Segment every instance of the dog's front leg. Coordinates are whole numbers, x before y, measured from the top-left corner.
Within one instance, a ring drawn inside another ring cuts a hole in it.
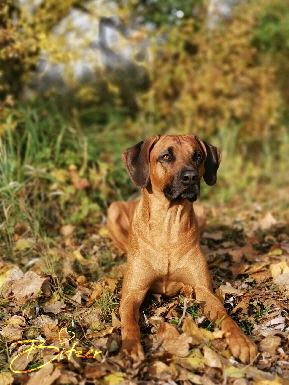
[[[213,292],[211,278],[209,270],[204,256],[200,248],[201,247],[195,247],[193,251],[193,259],[194,263],[187,269],[185,274],[186,278],[183,282],[186,284],[193,283],[196,299],[202,306],[204,314],[212,320],[216,322],[220,321],[220,328],[226,332],[228,343],[234,357],[239,358],[242,362],[247,363],[251,362],[256,358],[257,352],[256,345],[243,333],[239,327],[227,314],[222,304]]]
[[[144,359],[144,353],[140,341],[140,329],[138,324],[139,318],[139,309],[149,288],[146,281],[141,279],[140,275],[138,274],[131,276],[128,271],[124,279],[122,291],[122,298],[120,304],[121,329],[122,339],[122,351],[131,357],[136,361]]]

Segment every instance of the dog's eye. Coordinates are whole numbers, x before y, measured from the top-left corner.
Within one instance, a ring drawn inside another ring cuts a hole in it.
[[[171,160],[171,156],[168,154],[166,154],[162,156],[161,159],[167,161]]]
[[[197,151],[197,153],[196,151],[192,157],[192,160],[195,162],[201,162],[203,158],[202,154],[201,153]]]

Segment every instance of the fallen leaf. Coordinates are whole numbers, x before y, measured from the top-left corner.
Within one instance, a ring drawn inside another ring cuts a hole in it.
[[[280,344],[281,342],[281,338],[277,336],[268,336],[262,340],[259,344],[259,348],[262,352],[266,352],[272,355],[275,354],[277,348]]]
[[[54,367],[52,363],[48,363],[38,371],[34,374],[31,377],[27,383],[27,385],[51,385],[56,379],[60,377],[61,372],[60,370],[56,368],[54,370]]]
[[[8,325],[8,326],[3,327],[2,332],[1,330],[0,334],[5,337],[8,342],[18,341],[22,339],[23,331],[19,326],[12,326]]]
[[[121,323],[120,320],[119,320],[114,312],[113,311],[111,315],[112,317],[112,326],[115,328],[119,328],[121,327]]]
[[[283,254],[283,250],[281,248],[277,248],[273,250],[268,253],[268,255],[272,256],[271,255],[279,256]]]
[[[32,248],[35,244],[35,240],[31,238],[22,238],[24,239],[20,239],[15,243],[14,250],[16,250],[23,251],[23,250]]]
[[[126,374],[122,372],[116,372],[111,374],[110,374],[100,379],[98,379],[99,382],[104,385],[117,385],[124,381],[124,378]]]
[[[192,343],[193,345],[197,345],[199,344],[203,341],[204,337],[203,333],[202,332],[198,327],[191,317],[186,317],[183,324],[182,329],[184,333],[185,333],[192,338],[191,344]]]
[[[79,381],[77,377],[77,373],[71,372],[73,371],[65,370],[61,370],[61,374],[58,379],[57,383],[60,384],[71,384],[71,385],[75,384],[75,385],[79,384]]]
[[[241,249],[239,248],[234,248],[230,250],[228,250],[228,254],[232,257],[232,260],[236,263],[240,263],[243,257],[243,253]]]
[[[111,291],[114,291],[116,287],[118,281],[119,280],[115,279],[105,277],[101,279],[104,283],[106,287],[107,286]]]
[[[162,373],[169,374],[170,376],[172,375],[172,371],[169,366],[168,366],[164,363],[161,361],[155,361],[148,365],[148,373],[150,376],[151,377],[159,377]]]
[[[259,222],[259,227],[263,230],[269,229],[271,227],[277,223],[277,221],[271,213],[267,213],[265,217],[262,218]]]
[[[73,234],[75,230],[75,226],[71,225],[72,224],[68,224],[63,226],[60,228],[60,233],[65,237],[71,237]]]
[[[218,368],[222,368],[223,365],[222,364],[220,355],[211,349],[207,346],[204,346],[203,351],[204,349],[204,358],[207,365],[211,367]]]
[[[188,336],[192,337],[192,339],[191,344],[195,345],[199,344],[205,339],[209,340],[213,340],[218,338],[222,338],[224,334],[224,332],[220,330],[215,330],[214,332],[201,328],[198,327],[191,317],[186,317],[183,325],[182,329]]]
[[[57,319],[53,319],[50,317],[46,315],[41,315],[31,321],[31,324],[40,328],[41,328],[45,325],[56,325],[58,324],[58,320]]]
[[[96,367],[94,363],[93,366],[87,365],[84,370],[85,376],[87,378],[98,379],[102,377],[106,374],[106,372],[103,368],[99,367]]]
[[[274,284],[275,284],[280,287],[280,288],[284,290],[289,289],[289,273],[285,273],[287,274],[282,274],[278,276],[273,280]]]
[[[276,377],[272,380],[261,379],[261,378],[254,381],[253,382],[252,384],[255,385],[280,385],[284,384],[283,380],[280,377],[276,376],[274,376]]]
[[[66,306],[64,302],[60,301],[56,301],[52,303],[48,302],[46,302],[42,307],[45,312],[48,313],[58,314],[61,313]]]
[[[289,273],[289,266],[288,266],[286,261],[282,261],[282,262],[275,264],[271,264],[269,267],[270,270],[273,278],[275,278],[282,274],[286,274]]]
[[[93,290],[88,300],[87,305],[88,306],[90,306],[102,295],[103,291],[103,286],[99,283],[95,283],[97,284],[94,284]]]
[[[2,295],[5,297],[13,295],[18,302],[22,304],[34,299],[38,298],[42,295],[42,291],[49,291],[49,284],[47,278],[38,276],[37,274],[32,271],[28,271],[24,276],[17,280],[13,280],[9,279],[4,285],[2,291]]]
[[[219,299],[223,302],[224,302],[226,294],[232,295],[236,295],[239,296],[243,294],[243,293],[241,290],[234,288],[229,284],[228,283],[225,285],[220,285],[220,287],[216,290],[216,294]]]
[[[193,339],[184,333],[180,335],[173,325],[168,323],[163,323],[160,327],[157,333],[157,338],[162,344],[163,349],[170,353],[180,357],[187,355],[189,350],[189,344]]]
[[[26,326],[25,318],[21,316],[15,315],[13,316],[9,319],[7,323],[8,325],[17,326]]]
[[[276,317],[265,324],[265,326],[270,327],[276,330],[283,330],[285,328],[286,324],[286,318],[284,317]]]
[[[14,379],[11,373],[9,372],[1,372],[0,375],[0,385],[11,385],[13,383]]]
[[[231,268],[233,274],[235,279],[238,275],[246,274],[250,275],[267,269],[267,265],[269,265],[265,262],[257,262],[252,265],[244,264],[240,266],[234,267]]]
[[[30,362],[32,362],[37,354],[37,349],[28,352],[20,355],[23,351],[27,350],[32,346],[30,345],[21,345],[17,351],[17,352],[13,354],[10,361],[10,363],[14,357],[15,359],[12,364],[12,366],[13,372],[22,371],[26,369]],[[15,357],[18,355],[17,359]]]
[[[231,366],[229,367],[224,369],[224,373],[225,373],[227,377],[232,378],[243,378],[245,375],[245,373],[243,369],[237,367]]]
[[[200,369],[204,367],[206,362],[204,357],[199,349],[194,349],[189,355],[188,357],[184,358],[185,361],[189,363],[193,370]]]

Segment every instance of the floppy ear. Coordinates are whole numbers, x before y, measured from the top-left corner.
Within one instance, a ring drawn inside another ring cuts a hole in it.
[[[205,168],[205,172],[203,176],[204,179],[207,185],[213,185],[216,183],[217,177],[217,171],[219,167],[219,165],[221,161],[221,154],[218,148],[204,141],[203,140],[204,146],[205,144],[207,154],[204,166]]]
[[[152,136],[144,141],[140,142],[124,151],[122,158],[125,165],[127,171],[130,177],[133,182],[138,188],[142,188],[146,187],[149,182],[149,156],[152,149],[155,143],[159,140],[160,136]]]

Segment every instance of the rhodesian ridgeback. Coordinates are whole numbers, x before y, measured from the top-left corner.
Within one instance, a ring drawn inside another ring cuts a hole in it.
[[[166,135],[162,136],[152,136],[123,152],[123,161],[134,184],[141,189],[141,198],[139,202],[116,202],[108,209],[108,227],[117,246],[127,252],[128,256],[126,271],[124,277],[120,307],[122,342],[122,350],[136,360],[143,359],[144,355],[140,340],[139,317],[139,309],[148,291],[167,296],[174,296],[185,286],[191,286],[197,303],[201,304],[204,314],[212,320],[220,322],[220,328],[226,332],[226,337],[233,356],[245,363],[252,362],[257,354],[256,346],[227,314],[223,306],[213,292],[211,278],[208,267],[200,246],[200,234],[192,202],[196,201],[200,193],[200,182],[202,178],[209,185],[215,184],[221,155],[218,149],[193,135]]]

